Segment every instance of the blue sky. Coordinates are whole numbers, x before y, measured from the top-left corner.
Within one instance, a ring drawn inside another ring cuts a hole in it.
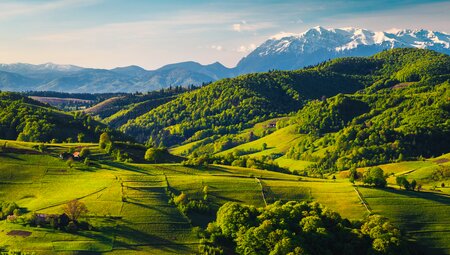
[[[218,61],[230,67],[235,66],[240,59],[272,35],[282,32],[299,33],[318,25],[326,27],[360,27],[379,31],[395,28],[427,29],[450,32],[450,1],[416,1],[412,0],[394,1],[381,0],[375,1],[320,0],[310,1],[265,1],[261,0],[239,1],[208,1],[98,0],[0,0],[0,63],[26,62],[35,64],[49,62],[64,64],[74,64],[87,67],[110,68],[118,66],[139,65],[148,69],[154,69],[166,64],[191,60],[206,64]]]

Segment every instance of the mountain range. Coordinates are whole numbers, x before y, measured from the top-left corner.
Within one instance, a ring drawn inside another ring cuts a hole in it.
[[[187,86],[191,84],[196,85],[242,74],[267,71],[272,69],[283,70],[293,70],[339,57],[360,56],[369,56],[387,49],[408,47],[430,49],[450,56],[450,35],[445,33],[427,30],[393,30],[378,32],[357,28],[347,28],[329,29],[318,26],[299,34],[281,33],[270,38],[245,57],[239,61],[236,67],[228,68],[218,62],[208,65],[204,65],[194,62],[184,62],[167,65],[155,70],[146,70],[138,66],[120,67],[108,70],[102,69],[85,68],[72,65],[59,65],[51,63],[36,65],[19,63],[15,64],[0,64],[0,90],[19,91],[34,90],[72,92],[89,92],[93,93],[149,91],[174,86]]]

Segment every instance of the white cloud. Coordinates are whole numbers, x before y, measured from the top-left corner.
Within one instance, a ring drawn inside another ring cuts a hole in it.
[[[244,53],[248,53],[256,49],[256,44],[252,44],[254,43],[250,44],[246,46],[247,45],[242,45],[238,48],[236,50],[237,52]]]
[[[244,20],[239,23],[232,24],[232,30],[237,32],[250,31],[256,31],[275,27],[275,24],[268,22],[249,23]]]
[[[0,2],[0,19],[4,19],[11,18],[18,16],[26,15],[36,13],[48,11],[75,6],[84,5],[89,5],[94,4],[99,2],[99,0],[60,0],[56,1],[51,1],[43,3],[18,3],[18,1],[6,1]]]
[[[241,26],[243,26],[239,23],[235,24],[233,24],[232,27],[233,30],[239,32],[241,32],[242,31]]]
[[[224,14],[210,13],[206,14],[202,13],[188,12],[190,13],[180,13],[176,16],[172,16],[169,20],[167,17],[155,18],[154,19],[129,22],[112,23],[86,28],[77,29],[56,33],[33,36],[29,38],[33,41],[37,41],[57,43],[76,42],[89,42],[93,40],[98,41],[104,40],[109,41],[120,40],[129,41],[139,39],[160,39],[163,37],[177,37],[181,35],[189,37],[196,33],[203,33],[212,30],[217,30],[217,26],[222,26],[237,18],[235,14]]]
[[[211,47],[210,48],[215,50],[220,51],[224,50],[224,47],[220,45],[211,45]]]

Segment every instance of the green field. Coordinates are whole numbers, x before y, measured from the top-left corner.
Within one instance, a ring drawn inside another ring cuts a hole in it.
[[[430,193],[399,190],[389,188],[382,190],[370,188],[358,188],[367,202],[373,213],[378,213],[386,216],[408,233],[409,238],[413,240],[418,241],[420,245],[428,248],[434,254],[450,254],[450,221],[449,217],[450,199],[448,196]]]
[[[45,213],[62,213],[61,205],[76,198],[85,203],[89,211],[85,219],[96,228],[92,230],[86,230],[70,233],[44,228],[24,226],[0,220],[0,247],[34,251],[38,254],[77,254],[81,252],[93,252],[109,254],[195,254],[199,240],[192,230],[195,225],[203,226],[215,218],[211,215],[194,215],[191,221],[174,206],[168,203],[169,198],[165,191],[168,185],[177,194],[183,192],[190,198],[202,198],[204,186],[208,186],[209,199],[217,210],[224,202],[235,201],[254,205],[260,207],[278,200],[315,200],[338,212],[344,217],[352,219],[361,219],[369,213],[362,204],[354,187],[345,179],[339,178],[335,181],[328,179],[317,179],[261,170],[217,165],[200,168],[187,167],[177,164],[130,164],[113,162],[94,144],[50,144],[46,152],[41,153],[31,149],[35,144],[7,141],[9,151],[0,153],[0,194],[1,200],[15,202],[30,212]],[[447,210],[449,203],[448,197],[440,196],[430,193],[421,193],[392,190],[379,190],[361,187],[359,189],[373,212],[388,216],[406,230],[411,238],[416,240],[439,251],[448,251],[449,246],[448,242],[450,227]],[[97,163],[96,167],[88,167],[78,162],[71,168],[62,160],[57,157],[59,153],[73,146],[86,146],[91,148],[93,161]],[[27,237],[7,235],[11,230],[22,230],[32,233]],[[431,161],[426,161],[424,167]]]
[[[290,147],[301,139],[302,135],[295,132],[295,126],[293,125],[278,130],[272,133],[257,140],[237,146],[216,154],[219,155],[225,155],[236,150],[241,150],[245,151],[253,149],[257,149],[262,148],[263,143],[267,143],[267,148],[266,150],[250,154],[247,156],[254,157],[259,157],[264,155],[277,154],[281,153],[284,154]]]

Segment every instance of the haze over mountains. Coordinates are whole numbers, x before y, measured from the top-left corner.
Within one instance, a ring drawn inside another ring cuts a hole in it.
[[[394,30],[382,32],[376,32],[364,29],[353,28],[328,29],[321,27],[315,27],[301,34],[293,34],[283,33],[272,37],[258,47],[247,56],[240,60],[236,67],[228,68],[217,62],[206,66],[195,62],[184,62],[167,65],[155,70],[149,71],[137,66],[120,67],[108,70],[102,69],[85,68],[71,65],[60,65],[49,63],[39,65],[23,64],[0,64],[0,90],[19,91],[34,90],[72,92],[88,92],[92,93],[149,91],[172,86],[187,86],[191,84],[199,84],[246,73],[267,71],[272,69],[287,70],[292,70],[315,64],[332,58],[354,56],[368,56],[387,49],[405,47],[425,48],[450,55],[450,35],[445,33],[426,30]]]

